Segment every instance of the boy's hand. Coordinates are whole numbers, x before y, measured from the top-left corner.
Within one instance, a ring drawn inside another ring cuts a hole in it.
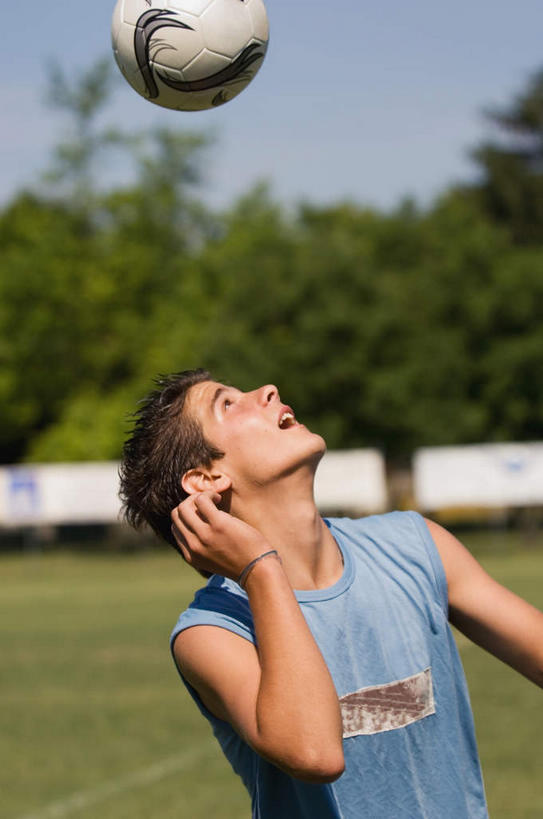
[[[271,548],[261,534],[254,528],[217,507],[222,497],[214,491],[206,491],[188,497],[172,511],[172,532],[186,562],[197,570],[227,577],[236,580],[249,562]]]

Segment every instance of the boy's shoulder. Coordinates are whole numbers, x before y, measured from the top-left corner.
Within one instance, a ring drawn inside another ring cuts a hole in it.
[[[222,627],[255,643],[255,638],[253,620],[247,596],[243,590],[232,580],[214,574],[206,584],[196,592],[193,600],[186,609],[182,611],[172,632],[170,640],[172,644],[178,634],[187,628],[198,625],[209,625]]]
[[[327,525],[351,536],[379,536],[383,538],[394,538],[401,534],[409,534],[417,537],[426,536],[427,530],[424,519],[418,512],[411,510],[404,511],[396,510],[389,512],[369,515],[357,518],[345,517],[327,517],[323,519]]]

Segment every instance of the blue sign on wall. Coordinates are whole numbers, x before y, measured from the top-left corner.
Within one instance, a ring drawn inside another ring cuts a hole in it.
[[[21,521],[27,520],[31,521],[39,517],[40,511],[40,498],[38,482],[36,473],[30,469],[22,468],[9,469],[8,485],[7,488],[8,495],[7,500],[7,512],[8,518],[15,519]]]

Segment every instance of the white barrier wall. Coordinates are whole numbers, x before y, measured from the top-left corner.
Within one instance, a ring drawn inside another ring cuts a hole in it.
[[[0,469],[0,526],[9,527],[43,525],[106,523],[118,521],[120,506],[118,495],[118,464],[114,462],[98,463],[79,464],[19,465]]]
[[[317,505],[322,514],[338,511],[353,515],[358,515],[382,512],[388,508],[388,497],[384,458],[378,450],[356,449],[355,450],[327,452],[317,470],[315,482],[315,496]]]
[[[120,505],[118,497],[118,462],[100,463],[24,465],[0,468],[0,527],[12,527],[72,524],[113,523],[119,521]],[[326,453],[318,469],[316,481],[316,497],[319,508],[324,512],[340,510],[354,514],[383,511],[387,504],[384,461],[379,452],[368,450]]]
[[[520,444],[511,443],[429,448],[421,449],[415,453],[413,465],[414,492],[418,509],[432,510],[450,507],[505,507],[543,505],[543,442]]]

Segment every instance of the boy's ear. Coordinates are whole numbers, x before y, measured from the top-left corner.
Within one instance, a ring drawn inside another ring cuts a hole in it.
[[[187,471],[183,476],[181,480],[182,487],[186,493],[190,495],[209,490],[213,490],[221,494],[231,488],[232,484],[230,476],[212,469],[196,468]]]

